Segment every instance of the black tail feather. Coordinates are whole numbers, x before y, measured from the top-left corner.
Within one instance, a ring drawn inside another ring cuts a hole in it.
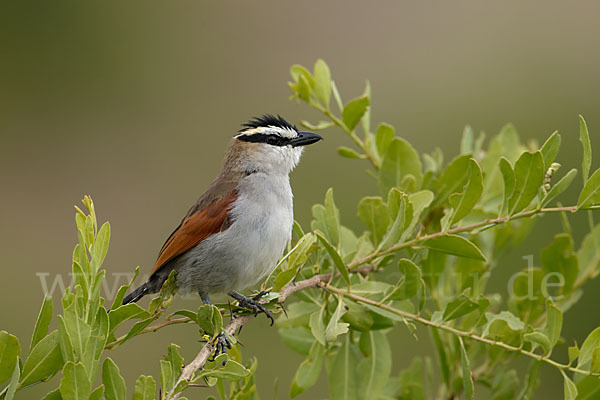
[[[149,290],[147,283],[145,283],[139,287],[129,294],[123,299],[123,305],[138,301],[147,294],[148,294]]]

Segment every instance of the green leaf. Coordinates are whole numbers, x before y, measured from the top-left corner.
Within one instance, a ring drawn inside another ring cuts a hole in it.
[[[577,392],[578,390],[577,399],[580,400],[593,400],[597,399],[600,395],[600,379],[596,376],[587,376],[577,381]]]
[[[593,173],[593,174],[586,183],[579,197],[577,205],[578,209],[584,208],[600,203],[600,168]]]
[[[350,283],[350,279],[348,270],[341,257],[337,251],[326,239],[321,232],[316,232],[317,237],[330,256],[334,264],[338,271],[341,275],[345,282],[349,285]]]
[[[306,78],[309,82],[311,86],[311,87],[315,85],[314,79],[309,71],[304,67],[300,65],[296,64],[290,67],[290,74],[292,78],[295,82],[299,81],[300,77],[302,77]]]
[[[98,233],[96,237],[92,251],[92,264],[94,268],[93,272],[95,273],[102,264],[105,258],[108,251],[109,244],[111,231],[109,222],[105,222],[102,226]]]
[[[499,163],[499,167],[502,174],[504,185],[504,195],[503,200],[502,207],[500,211],[500,215],[505,215],[508,209],[509,200],[512,196],[514,192],[515,186],[515,177],[513,169],[509,161],[505,158],[501,156]]]
[[[569,294],[572,290],[578,275],[578,262],[576,254],[573,251],[573,242],[571,236],[567,233],[556,235],[552,244],[542,250],[541,255],[542,270],[546,273],[545,286],[553,286],[557,288],[557,293],[550,293],[550,295],[563,294]],[[558,281],[548,279],[554,276]]]
[[[394,127],[390,125],[385,123],[381,123],[378,127],[376,133],[376,147],[379,154],[381,155],[385,154],[391,143],[394,137],[395,133]]]
[[[452,234],[445,234],[433,237],[426,240],[422,243],[422,246],[433,250],[461,257],[477,259],[485,262],[486,259],[479,248],[474,244],[461,236]]]
[[[209,377],[227,380],[233,382],[237,381],[241,378],[248,377],[252,372],[236,361],[231,359],[225,354],[220,354],[214,361],[214,366],[221,366],[217,368],[209,368],[204,370],[198,374],[198,377]],[[174,378],[177,380],[179,372]],[[177,388],[181,388],[179,384]]]
[[[128,283],[127,285],[122,285],[119,289],[112,304],[110,309],[111,311],[121,306],[124,298],[127,292],[139,274],[140,268],[138,265],[131,279]]]
[[[154,378],[151,376],[146,376],[142,375],[136,380],[133,398],[133,400],[155,400],[155,394],[156,386]]]
[[[288,263],[288,268],[296,271],[298,267],[304,264],[308,258],[313,248],[312,247],[316,240],[316,236],[313,232],[309,232],[301,237],[297,242],[295,246],[283,257],[281,262],[287,259]]]
[[[539,375],[540,367],[542,363],[537,360],[532,360],[532,361],[528,370],[527,377],[524,384],[523,388],[518,397],[518,400],[532,400],[535,388],[539,387]]]
[[[399,269],[404,275],[404,279],[396,290],[388,297],[393,300],[403,300],[411,298],[417,295],[421,287],[422,277],[421,271],[418,266],[408,259],[401,259],[399,262]]]
[[[474,146],[474,134],[473,130],[471,126],[467,125],[464,129],[462,135],[461,141],[460,150],[461,155],[469,155],[473,154]]]
[[[537,331],[527,333],[522,336],[527,341],[537,344],[541,346],[545,354],[549,354],[552,349],[552,345],[549,338],[545,333]]]
[[[20,360],[18,357],[16,361],[14,366],[8,386],[0,393],[0,397],[2,397],[2,393],[4,393],[6,397],[3,397],[3,400],[12,400],[17,389],[20,376]]]
[[[364,399],[379,399],[380,394],[383,392],[388,381],[392,366],[391,351],[388,341],[385,335],[379,331],[370,331],[361,334],[361,341],[364,347],[367,351],[367,356],[358,364],[357,369],[359,392],[359,398]]]
[[[582,174],[584,185],[584,187],[587,183],[592,161],[592,152],[590,139],[588,130],[587,125],[583,117],[584,116],[579,115],[580,129],[580,136],[579,140],[581,141],[583,149]]]
[[[339,223],[339,211],[333,201],[333,193],[331,187],[326,194],[325,205],[317,204],[312,206],[312,212],[314,219],[311,224],[311,228],[316,231],[318,230],[324,233],[326,238],[332,243],[337,246],[339,243],[340,228]]]
[[[364,222],[367,227],[373,234],[373,240],[374,244],[379,243],[385,234],[390,223],[390,219],[387,207],[380,197],[365,197],[360,202],[358,206],[358,217]]]
[[[341,346],[333,358],[328,376],[329,386],[329,394],[331,400],[358,400],[358,378],[356,374],[356,367],[359,362],[359,356],[356,347],[351,340],[350,335],[346,335]]]
[[[64,362],[69,361],[75,362],[75,354],[70,336],[66,328],[65,322],[63,316],[59,315],[57,319],[58,327],[58,336],[61,353]]]
[[[49,325],[51,321],[53,313],[53,309],[52,298],[48,296],[49,297],[45,297],[37,319],[32,338],[30,346],[30,351],[43,337],[47,336]]]
[[[170,344],[167,351],[167,355],[165,356],[165,360],[169,362],[172,366],[175,377],[177,377],[183,367],[184,358],[178,353],[179,346],[175,344]]]
[[[560,371],[563,376],[564,388],[564,399],[567,400],[576,400],[578,393],[577,387],[576,386],[572,380],[567,376],[565,372],[561,369]]]
[[[534,153],[524,152],[516,162],[514,170],[516,182],[515,183],[515,190],[509,201],[509,214],[512,215],[525,209],[537,195],[539,189],[542,185],[545,173],[542,154],[539,151]]]
[[[355,303],[346,303],[345,306],[347,309],[342,318],[342,321],[348,323],[351,329],[356,330],[362,332],[370,330],[374,326],[375,320],[371,313],[364,307],[362,305]]]
[[[99,359],[104,349],[105,343],[105,336],[93,334],[90,339],[86,347],[84,355],[80,360],[86,369],[86,371],[90,371],[89,375],[95,377],[100,367]]]
[[[356,152],[355,150],[345,146],[342,146],[337,149],[338,153],[341,157],[353,159],[360,159],[365,158],[365,156]]]
[[[209,305],[205,304],[200,306],[198,310],[196,319],[198,324],[202,330],[210,336],[214,336],[218,334],[222,331],[223,327],[223,323],[222,316],[218,308],[213,305]]]
[[[370,149],[375,142],[374,137],[370,130],[371,120],[371,110],[368,106],[361,121],[362,128],[365,134],[365,142],[373,142],[369,145]],[[365,88],[362,95],[370,100],[371,96],[371,89],[370,82],[367,80],[365,84]]]
[[[62,368],[63,364],[63,360],[58,341],[58,331],[56,330],[46,336],[36,344],[28,356],[23,367],[20,380],[20,386],[25,386],[42,380],[52,376]]]
[[[90,395],[89,400],[101,400],[104,393],[105,388],[104,385],[101,385],[94,390],[92,392]]]
[[[469,177],[461,195],[450,196],[450,202],[454,210],[452,221],[452,224],[456,223],[469,214],[480,198],[483,188],[483,181],[480,167],[474,159],[470,159],[469,172]]]
[[[471,164],[471,155],[464,155],[456,158],[450,162],[437,182],[436,193],[437,195],[434,202],[434,205],[442,204],[451,194],[460,192],[464,186],[469,176],[469,168]]]
[[[434,343],[436,348],[441,371],[442,379],[446,387],[450,387],[450,370],[449,366],[448,357],[445,346],[441,339],[439,331],[437,328],[431,328],[431,332]]]
[[[590,367],[590,372],[595,373],[596,373],[600,372],[600,346],[598,346],[593,349],[592,353],[592,357]]]
[[[311,348],[308,358],[300,364],[293,380],[290,390],[290,398],[294,398],[305,391],[316,383],[322,368],[323,360],[325,349],[323,345],[315,341]]]
[[[593,354],[593,350],[600,345],[600,327],[598,327],[589,334],[583,343],[580,349],[579,354],[578,363],[577,368],[584,368],[587,364],[591,362]]]
[[[551,300],[546,301],[546,323],[543,331],[550,340],[551,347],[555,347],[560,338],[560,334],[562,329],[562,324],[563,320],[562,315],[562,311],[557,307],[553,304]]]
[[[459,294],[456,298],[449,302],[444,311],[443,318],[444,321],[449,321],[458,318],[467,314],[479,308],[479,304],[473,301],[463,294]]]
[[[326,342],[325,339],[325,328],[323,320],[323,317],[326,304],[323,305],[318,311],[314,311],[310,316],[309,322],[309,326],[312,334],[316,340],[324,346]]]
[[[339,211],[334,202],[333,195],[333,189],[329,188],[326,193],[324,205],[326,214],[325,215],[327,227],[328,227],[329,237],[334,245],[338,245],[340,241],[340,232]]]
[[[316,236],[313,232],[309,232],[301,237],[294,246],[285,256],[281,258],[276,268],[280,267],[286,260],[288,261],[287,265],[287,269],[279,273],[274,279],[272,291],[276,292],[280,290],[291,281],[308,258],[313,249],[313,245],[316,240]]]
[[[545,207],[547,205],[555,198],[564,192],[570,186],[574,179],[577,174],[577,169],[572,169],[564,176],[554,185],[551,188],[541,201],[541,207]]]
[[[335,341],[339,335],[343,334],[348,332],[349,323],[343,323],[339,322],[345,312],[343,305],[342,298],[340,295],[338,298],[338,305],[333,313],[325,330],[325,340],[329,342]]]
[[[360,97],[353,100],[344,107],[342,114],[342,118],[345,125],[350,131],[354,131],[357,125],[360,121],[367,110],[370,103],[369,97]]]
[[[598,275],[599,271],[598,268],[600,265],[600,225],[596,225],[589,234],[586,235],[579,250],[578,250],[577,255],[579,266],[579,278],[585,281]]]
[[[378,250],[385,249],[397,243],[409,225],[413,215],[412,204],[410,203],[406,194],[402,193],[396,188],[392,188],[388,195],[388,201],[387,205],[391,220],[393,220],[392,224],[388,226],[387,232],[382,239],[378,247]]]
[[[468,357],[463,341],[461,337],[459,337],[459,340],[461,352],[461,362],[462,372],[463,386],[465,395],[464,398],[467,399],[474,399],[474,386],[472,374]]]
[[[392,289],[394,286],[386,282],[379,281],[373,280],[365,280],[361,282],[352,285],[352,293],[365,297],[371,297],[371,295],[380,295],[383,293]]]
[[[315,64],[313,74],[315,82],[314,87],[315,93],[326,109],[329,109],[329,105],[331,92],[331,74],[329,68],[326,63],[322,59],[318,59]]]
[[[398,380],[391,379],[388,383],[385,394],[380,399],[417,400],[423,400],[427,399],[425,385],[427,385],[427,394],[429,394],[433,386],[432,376],[433,374],[431,360],[425,357],[425,363],[421,357],[414,357],[408,367],[401,371]],[[423,368],[423,364],[425,364],[425,368]],[[425,369],[425,374],[422,372]]]
[[[5,331],[0,331],[0,383],[12,377],[14,373],[14,369],[21,351],[19,342],[16,336],[10,334]]]
[[[304,76],[300,76],[299,79],[298,83],[296,86],[296,92],[299,98],[304,101],[308,103],[310,103],[311,99],[310,100],[311,94],[311,86],[308,79]]]
[[[288,283],[292,281],[297,274],[297,270],[291,268],[282,271],[277,274],[273,282],[273,291],[277,292],[287,285]]]
[[[313,130],[321,130],[329,128],[335,126],[335,123],[331,121],[319,121],[318,123],[314,124],[308,121],[304,120],[303,119],[300,123],[300,124],[308,129]]]
[[[134,318],[138,318],[143,319],[147,318],[151,315],[136,303],[130,303],[116,308],[108,313],[109,321],[109,333],[113,334],[117,327],[122,323],[126,321]]]
[[[402,188],[402,183],[406,177],[411,176],[415,179],[418,188],[422,180],[422,165],[418,154],[410,143],[400,138],[394,138],[389,145],[387,150],[383,155],[383,159],[379,173],[379,180],[380,188],[382,193],[388,193],[392,187],[398,187],[408,192],[407,188]]]
[[[331,83],[332,92],[337,106],[341,113],[342,110],[343,112],[343,104],[341,98],[341,97],[335,83],[336,82],[332,80]]]
[[[65,365],[63,372],[63,379],[61,380],[60,389],[61,396],[63,400],[89,400],[91,392],[91,386],[89,378],[84,366],[80,363],[75,364],[69,361]]]
[[[547,171],[550,166],[554,161],[559,150],[561,142],[561,137],[556,130],[545,142],[540,150],[543,156],[544,164],[544,170]]]
[[[498,314],[494,314],[487,312],[485,314],[487,321],[486,325],[484,326],[483,335],[485,337],[489,335],[490,329],[492,324],[497,321],[504,321],[511,330],[516,331],[522,331],[525,327],[524,323],[512,313],[508,311],[503,311]]]
[[[494,374],[493,385],[491,392],[488,396],[488,400],[504,400],[513,399],[516,395],[516,391],[518,387],[519,381],[515,370],[508,370],[508,371],[500,369]]]
[[[160,375],[159,380],[160,378],[161,391],[168,394],[173,385],[174,380],[178,377],[173,377],[172,372],[171,364],[167,361],[163,360],[160,360]]]
[[[579,354],[579,349],[577,346],[577,344],[573,345],[575,346],[569,346],[568,349],[569,364],[571,364],[578,358]]]
[[[285,345],[292,350],[302,355],[308,356],[311,347],[315,341],[315,339],[311,333],[304,327],[294,327],[292,328],[282,329],[278,330],[282,340]]]
[[[71,342],[75,354],[81,357],[83,356],[91,334],[91,328],[83,319],[78,316],[75,302],[64,309],[64,319],[65,327]]]
[[[409,234],[409,232],[413,232],[417,224],[420,220],[420,217],[423,211],[432,203],[434,196],[433,192],[426,190],[420,190],[422,191],[415,192],[408,195],[408,198],[413,207],[413,215],[410,223],[408,227],[405,231],[405,236]]]
[[[126,387],[125,382],[120,373],[119,369],[112,359],[108,357],[104,361],[102,369],[102,381],[105,387],[106,392],[105,394],[106,400],[125,400],[126,394]]]
[[[344,262],[348,263],[352,261],[360,250],[361,245],[360,240],[351,229],[350,229],[342,225],[340,227],[340,253],[342,256]]]

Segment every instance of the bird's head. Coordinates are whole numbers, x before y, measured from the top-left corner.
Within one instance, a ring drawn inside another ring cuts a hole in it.
[[[319,134],[308,132],[302,132],[281,117],[267,114],[261,117],[257,117],[242,125],[243,127],[235,138],[234,146],[237,150],[240,162],[247,168],[278,173],[288,173],[298,164],[304,146],[315,143],[323,138]]]

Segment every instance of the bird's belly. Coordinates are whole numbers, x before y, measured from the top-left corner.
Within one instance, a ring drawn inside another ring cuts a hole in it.
[[[239,231],[231,232],[238,237],[237,244],[236,263],[239,267],[233,289],[240,290],[253,285],[265,278],[275,267],[291,237],[291,232],[293,221],[293,217],[290,211],[285,209],[268,210],[247,223],[246,228],[240,227]]]
[[[184,255],[178,263],[178,286],[183,293],[193,291],[208,294],[242,290],[257,283],[268,275],[272,271],[290,239],[293,220],[292,207],[267,207],[263,204],[257,204],[255,208],[246,205],[244,214],[238,214],[229,228],[208,238]]]

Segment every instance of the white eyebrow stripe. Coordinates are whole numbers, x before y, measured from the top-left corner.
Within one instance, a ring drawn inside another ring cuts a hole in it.
[[[277,126],[271,126],[254,128],[245,130],[236,136],[238,139],[240,136],[256,134],[266,134],[264,135],[273,134],[278,135],[282,137],[290,139],[298,136],[297,132],[293,129],[282,128]]]
[[[292,129],[283,128],[275,126],[270,126],[266,128],[272,132],[264,132],[267,133],[274,133],[279,135],[282,137],[291,139],[297,137],[297,134],[298,135],[296,131]]]

